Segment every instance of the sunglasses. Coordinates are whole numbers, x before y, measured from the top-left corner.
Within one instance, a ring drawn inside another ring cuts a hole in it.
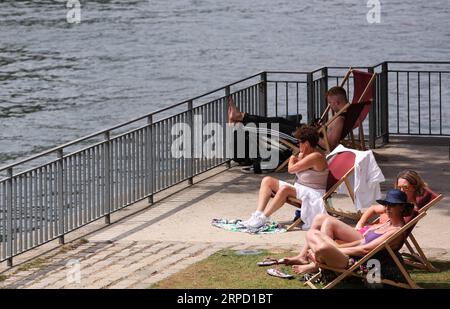
[[[392,207],[390,208],[395,207],[402,205],[404,204],[386,204],[383,206],[388,207]]]
[[[413,187],[407,186],[398,186],[398,189],[403,191],[406,192],[407,192],[414,189]]]

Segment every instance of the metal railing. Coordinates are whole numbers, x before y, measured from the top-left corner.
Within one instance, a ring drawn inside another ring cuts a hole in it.
[[[63,243],[65,234],[103,217],[108,225],[112,213],[143,199],[148,199],[151,206],[155,194],[187,180],[192,185],[194,177],[224,163],[229,166],[230,158],[226,151],[228,141],[224,137],[222,146],[223,156],[207,157],[202,147],[194,149],[194,145],[203,143],[208,137],[203,134],[202,129],[207,123],[217,123],[225,129],[227,117],[227,96],[232,95],[241,110],[252,114],[268,116],[307,115],[307,122],[317,118],[326,107],[325,94],[329,86],[339,85],[349,67],[324,67],[311,72],[289,72],[269,71],[256,74],[199,96],[73,141],[9,165],[0,168],[0,194],[0,261],[7,261],[10,266],[14,256],[56,239]],[[375,97],[368,118],[367,128],[369,145],[374,148],[377,141],[388,142],[389,134],[429,135],[450,136],[450,124],[443,120],[449,117],[449,87],[444,86],[450,73],[450,62],[384,62],[373,67],[358,67],[378,74],[374,86]],[[191,135],[190,152],[194,156],[177,158],[172,156],[173,144],[179,133],[172,130],[178,123],[185,123],[194,130]],[[350,78],[346,87],[350,99],[352,96],[353,82]],[[433,69],[424,70],[419,66],[434,65]],[[423,102],[424,86],[429,98]],[[412,84],[417,84],[417,89],[413,90]],[[449,67],[443,71],[442,66]]]
[[[226,96],[232,95],[242,110],[257,114],[262,113],[265,92],[264,88],[265,84],[259,79],[265,74],[257,74],[200,96],[79,139],[1,168],[0,172],[6,171],[6,177],[0,180],[0,261],[8,260],[8,265],[12,265],[12,258],[33,248],[59,238],[60,243],[64,243],[64,235],[74,230],[103,217],[108,225],[112,213],[143,199],[149,198],[149,204],[153,204],[153,195],[186,180],[192,185],[194,177],[229,161],[223,146],[224,155],[211,158],[206,156],[202,147],[194,148],[195,143],[203,143],[207,137],[203,135],[202,128],[209,123],[217,123],[225,127],[227,116]],[[174,158],[171,154],[173,142],[177,137],[172,130],[177,123],[184,123],[193,129],[190,153],[195,155],[190,157]],[[120,132],[131,125],[135,127],[125,132]],[[33,162],[38,162],[36,167],[32,166]],[[45,157],[48,162],[41,164]],[[56,154],[57,158],[47,158]],[[91,145],[85,145],[92,140]]]
[[[389,68],[386,63],[386,69],[389,75],[389,90],[386,92],[389,97],[390,106],[389,125],[391,129],[390,134],[413,135],[442,136],[450,136],[450,124],[447,120],[450,116],[449,112],[450,82],[450,62],[389,62]]]

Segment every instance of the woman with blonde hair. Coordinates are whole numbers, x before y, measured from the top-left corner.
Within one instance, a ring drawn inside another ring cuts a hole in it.
[[[398,173],[393,187],[402,191],[406,194],[408,202],[412,203],[414,205],[414,209],[418,210],[424,206],[429,200],[421,198],[424,195],[427,185],[422,178],[416,171],[412,170],[404,170]],[[377,205],[373,205],[366,210],[363,215],[358,222],[355,228],[361,233],[368,229],[369,226],[365,224],[373,217],[378,215],[379,217],[378,223],[380,224],[385,223],[388,219],[388,217],[383,206]]]

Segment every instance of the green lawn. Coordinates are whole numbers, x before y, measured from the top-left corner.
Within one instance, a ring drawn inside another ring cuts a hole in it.
[[[296,252],[284,251],[273,251],[269,252],[264,250],[255,255],[239,255],[236,251],[220,251],[180,272],[165,279],[151,286],[150,288],[170,288],[181,289],[185,288],[200,289],[205,289],[209,288],[216,289],[292,289],[307,288],[299,279],[300,277],[296,275],[295,278],[290,280],[273,277],[266,274],[267,267],[260,267],[255,264],[268,256],[280,258],[286,256],[292,256]],[[450,262],[432,261],[435,266],[442,271],[438,273],[429,273],[425,271],[415,270],[410,269],[411,276],[422,288],[450,288]],[[365,287],[357,281],[353,280],[349,282],[337,286],[342,288]],[[280,269],[287,273],[294,274],[291,270],[291,266],[281,266]]]

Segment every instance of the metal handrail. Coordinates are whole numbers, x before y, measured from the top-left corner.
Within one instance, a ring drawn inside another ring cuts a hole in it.
[[[401,64],[450,64],[450,61],[385,61],[388,63],[392,64],[396,63]],[[382,64],[381,63],[377,65],[377,66]]]
[[[262,73],[275,74],[304,74],[315,73],[325,68],[330,69],[345,69],[350,66],[330,66],[328,67],[323,67],[310,72],[304,71],[294,72],[296,71],[263,71],[231,83],[227,85],[205,93],[190,99],[169,106],[119,124],[90,134],[39,153],[22,160],[0,167],[0,172],[28,162],[40,157],[48,155],[78,143],[118,129],[147,118],[182,105],[187,104],[191,101],[193,101],[235,85],[258,76]],[[448,61],[387,61],[387,63],[408,64],[450,64]],[[416,70],[409,71],[399,70],[389,70],[389,72],[419,72]],[[371,66],[354,66],[355,69],[367,69]],[[422,72],[433,72],[450,73],[450,71],[419,71]],[[380,62],[372,67],[377,67],[386,62]],[[277,81],[269,81],[272,82],[279,82]]]
[[[409,72],[420,73],[443,73],[447,74],[450,73],[450,71],[445,71],[427,70],[393,70],[391,69],[387,71],[390,72],[394,72],[405,73]]]
[[[126,121],[114,126],[98,131],[63,144],[52,148],[16,162],[0,167],[0,172],[14,167],[19,165],[53,153],[78,143],[104,134],[118,129],[139,121],[153,116],[182,105],[187,104],[190,102],[222,90],[258,76],[265,72],[261,72],[250,76],[231,83],[224,86],[200,95],[190,99],[169,106],[133,119]],[[204,103],[203,105],[208,103]]]

